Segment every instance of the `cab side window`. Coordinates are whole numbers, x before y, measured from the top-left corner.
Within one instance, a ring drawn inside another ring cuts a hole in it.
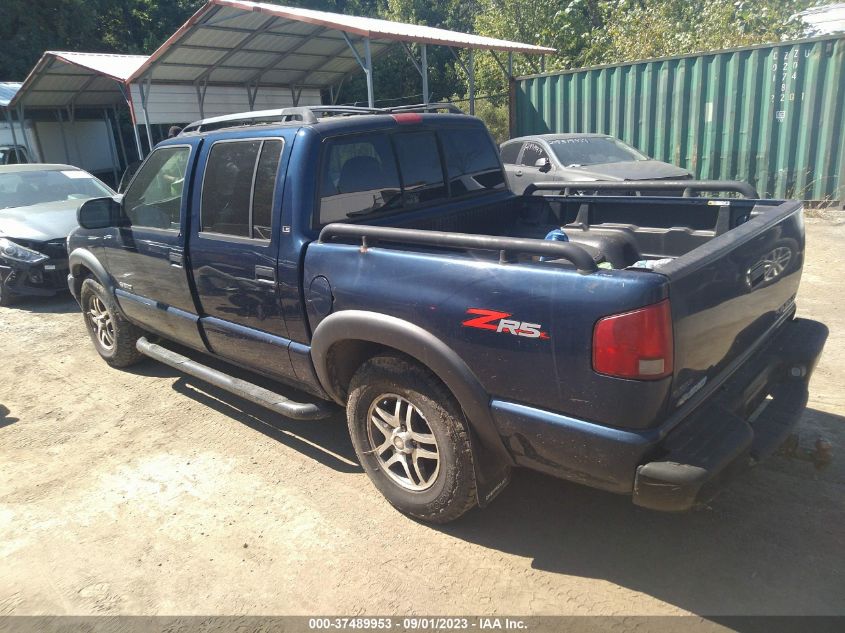
[[[204,175],[200,218],[200,231],[256,239],[270,239],[273,202],[277,174],[283,143],[277,139],[243,141],[222,141],[214,144],[209,154]]]
[[[179,146],[161,148],[153,151],[141,168],[125,195],[123,205],[127,215],[133,226],[172,230],[178,231],[180,226],[180,215],[182,195],[190,151],[190,147]]]
[[[323,224],[383,210],[393,206],[401,206],[401,189],[396,160],[388,135],[380,134],[360,135],[330,139],[325,144],[320,193],[321,197],[319,223]]]
[[[542,147],[536,143],[530,142],[525,144],[520,164],[524,166],[535,167],[538,160],[543,159],[548,160],[548,155]]]
[[[501,159],[504,164],[517,164],[517,161],[522,144],[521,142],[516,142],[512,143],[509,143],[503,146],[501,150]]]

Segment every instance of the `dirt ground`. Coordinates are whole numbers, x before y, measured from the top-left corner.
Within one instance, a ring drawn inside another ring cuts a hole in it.
[[[419,524],[397,513],[379,496],[357,464],[342,417],[311,423],[290,421],[148,361],[127,372],[111,369],[98,358],[85,332],[77,307],[70,299],[34,300],[0,311],[0,406],[0,472],[0,614],[465,614],[845,614],[845,393],[842,382],[845,342],[845,277],[841,270],[845,228],[841,215],[808,220],[808,259],[799,300],[799,314],[826,322],[832,333],[811,386],[811,402],[799,429],[805,445],[822,435],[834,444],[834,461],[825,471],[816,471],[812,464],[775,457],[737,480],[709,509],[686,515],[663,515],[634,507],[629,500],[528,472],[517,472],[512,483],[492,505],[444,528]]]

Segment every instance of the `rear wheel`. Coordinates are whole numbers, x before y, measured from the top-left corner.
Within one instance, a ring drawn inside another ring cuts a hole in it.
[[[144,334],[141,330],[126,320],[121,313],[113,297],[108,294],[101,284],[92,278],[83,280],[80,295],[80,301],[86,326],[96,349],[99,354],[109,365],[120,368],[130,366],[145,358],[135,347],[137,340]]]
[[[362,366],[352,379],[347,407],[348,425],[356,453],[363,467],[374,484],[390,503],[403,512],[420,519],[437,523],[446,523],[459,517],[475,505],[476,495],[472,456],[468,433],[460,408],[451,394],[430,371],[401,356],[387,355],[371,359]]]

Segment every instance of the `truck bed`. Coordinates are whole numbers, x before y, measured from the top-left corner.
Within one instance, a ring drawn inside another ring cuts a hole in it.
[[[552,229],[562,228],[572,245],[583,247],[601,268],[587,275],[579,274],[571,260],[521,253],[503,265],[496,250],[407,244],[400,238],[370,242],[370,263],[383,256],[392,261],[373,268],[359,261],[373,277],[373,292],[378,292],[381,270],[399,271],[407,263],[408,275],[424,297],[429,311],[445,301],[455,310],[481,306],[506,311],[520,305],[525,319],[549,325],[553,355],[533,355],[530,342],[511,350],[510,341],[498,341],[500,348],[484,349],[460,340],[454,342],[476,361],[491,393],[517,401],[535,402],[580,418],[618,427],[649,428],[682,416],[713,390],[784,321],[792,316],[803,260],[803,229],[800,203],[735,199],[690,198],[522,196],[433,217],[406,217],[400,222],[379,222],[407,229],[540,240]],[[669,298],[674,326],[675,363],[672,378],[647,382],[600,376],[591,369],[589,349],[594,323],[602,317]],[[480,365],[500,362],[539,363],[553,379],[542,389],[529,377],[512,376],[509,381]],[[637,400],[637,410],[621,413],[617,398]],[[655,270],[634,266],[644,260],[662,260]],[[425,308],[410,317],[425,323]],[[429,328],[442,332],[445,323],[428,323]],[[423,280],[410,268],[429,271]],[[481,276],[477,262],[490,262]],[[782,266],[774,269],[774,258],[779,256]],[[459,260],[469,260],[473,266],[461,266]]]

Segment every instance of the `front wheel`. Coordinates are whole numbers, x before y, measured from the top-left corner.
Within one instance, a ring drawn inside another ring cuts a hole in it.
[[[108,294],[101,284],[91,277],[83,281],[80,293],[80,301],[86,326],[96,349],[100,356],[111,366],[121,368],[135,364],[145,357],[136,349],[137,340],[143,335],[142,331],[124,318],[113,297]]]
[[[387,355],[371,359],[362,366],[352,379],[347,407],[347,419],[354,448],[361,464],[374,484],[390,503],[401,511],[419,519],[436,523],[445,523],[458,518],[476,504],[476,491],[471,447],[468,432],[460,408],[452,395],[430,371],[401,356]]]

